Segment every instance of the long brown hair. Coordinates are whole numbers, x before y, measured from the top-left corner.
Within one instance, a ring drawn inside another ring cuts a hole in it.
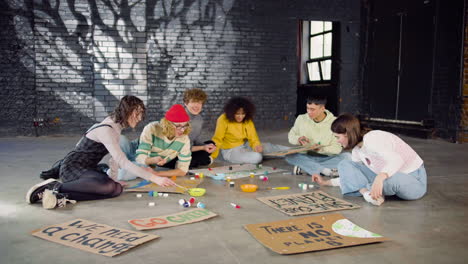
[[[371,129],[361,127],[361,124],[358,118],[348,113],[344,113],[337,117],[332,124],[331,127],[332,132],[339,134],[346,134],[348,139],[348,144],[345,149],[351,149],[355,147],[359,143],[363,140],[363,136]]]
[[[114,122],[121,124],[124,127],[129,127],[128,120],[132,113],[136,110],[141,110],[142,112],[142,119],[140,120],[144,120],[146,111],[146,109],[142,100],[135,96],[129,95],[125,95],[119,102],[119,103],[114,110],[110,115]]]

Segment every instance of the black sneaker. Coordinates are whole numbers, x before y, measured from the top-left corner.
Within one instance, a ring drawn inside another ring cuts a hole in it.
[[[54,189],[54,187],[60,183],[60,182],[54,179],[49,179],[35,185],[29,189],[26,195],[26,202],[30,204],[35,203],[41,200],[42,200],[44,194],[44,190],[49,189]]]
[[[293,173],[291,174],[296,175],[301,175],[302,173],[302,169],[298,166],[294,166],[293,169]]]
[[[69,202],[74,204],[77,202],[74,200],[69,200],[65,194],[59,193],[57,191],[53,190],[46,189],[43,193],[42,206],[46,209],[53,209],[57,207],[61,208],[66,206],[67,202]]]
[[[107,172],[109,169],[109,165],[108,165],[104,163],[101,163],[97,165],[97,169],[98,171],[102,171],[103,173],[107,174]]]
[[[62,160],[58,160],[60,161],[55,162],[51,169],[50,169],[46,171],[42,171],[40,175],[40,178],[44,180],[51,179],[59,179],[60,165],[61,167]]]

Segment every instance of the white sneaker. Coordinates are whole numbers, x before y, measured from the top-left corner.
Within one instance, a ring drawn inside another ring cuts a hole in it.
[[[295,175],[301,175],[302,173],[302,169],[298,166],[297,165],[293,167],[293,171],[292,174]]]
[[[42,204],[43,208],[48,209],[53,209],[57,207],[61,208],[66,206],[66,203],[69,202],[75,204],[76,202],[75,200],[71,200],[67,199],[65,195],[52,190],[46,189],[44,192],[42,200]]]
[[[366,201],[376,206],[379,206],[384,203],[385,200],[384,200],[383,196],[379,198],[376,200],[371,197],[370,192],[371,191],[368,191],[364,193],[363,196]]]
[[[336,169],[331,169],[331,173],[330,173],[329,177],[334,178],[340,177],[339,176],[338,169],[334,168]]]

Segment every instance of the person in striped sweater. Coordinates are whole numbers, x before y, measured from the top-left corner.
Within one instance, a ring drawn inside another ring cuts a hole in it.
[[[150,167],[154,169],[155,175],[164,177],[181,176],[185,176],[188,171],[191,160],[191,146],[189,136],[191,129],[190,118],[183,106],[179,104],[175,104],[166,112],[164,117],[159,121],[155,121],[150,123],[145,126],[140,136],[138,147],[136,148],[130,144],[127,147],[121,139],[121,147],[127,155],[135,155],[134,161],[141,166],[146,167]],[[137,177],[128,171],[120,169],[118,175],[118,180],[126,181],[135,179]],[[165,167],[166,164],[177,157],[177,162],[171,167]]]
[[[332,124],[331,128],[339,143],[346,149],[352,149],[352,160],[342,160],[338,165],[340,178],[325,180],[319,175],[313,175],[312,179],[322,185],[340,186],[343,195],[362,196],[369,203],[379,206],[385,201],[383,197],[395,195],[403,200],[415,200],[424,196],[427,190],[427,176],[423,161],[419,155],[406,143],[399,137],[391,133],[379,130],[370,131],[362,128],[358,119],[350,114],[341,114]]]

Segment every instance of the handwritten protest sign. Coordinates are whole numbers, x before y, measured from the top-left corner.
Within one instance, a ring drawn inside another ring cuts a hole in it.
[[[310,150],[315,150],[319,148],[325,147],[327,146],[322,146],[318,144],[314,144],[314,145],[292,147],[288,149],[274,152],[265,153],[262,155],[267,156],[279,157],[288,155],[302,152],[306,152]]]
[[[218,215],[214,213],[205,209],[198,208],[173,214],[164,216],[154,217],[139,219],[134,219],[128,221],[132,226],[138,230],[143,230],[164,228],[169,227],[197,222],[202,221],[216,216]]]
[[[380,235],[373,233],[361,228],[339,214],[329,214],[321,216],[313,216],[294,219],[271,222],[245,225],[244,228],[256,239],[266,247],[279,254],[293,254],[314,251],[345,247],[380,242],[388,240],[388,239]]]
[[[46,240],[93,253],[111,257],[117,255],[141,244],[158,238],[160,236],[141,233],[113,227],[81,219],[75,219],[75,220],[60,224],[48,226],[32,232],[32,235]]]
[[[359,208],[360,207],[329,195],[321,191],[314,191],[314,192],[267,197],[262,197],[257,199],[270,206],[288,215],[292,216],[326,212],[331,211],[351,209]]]

